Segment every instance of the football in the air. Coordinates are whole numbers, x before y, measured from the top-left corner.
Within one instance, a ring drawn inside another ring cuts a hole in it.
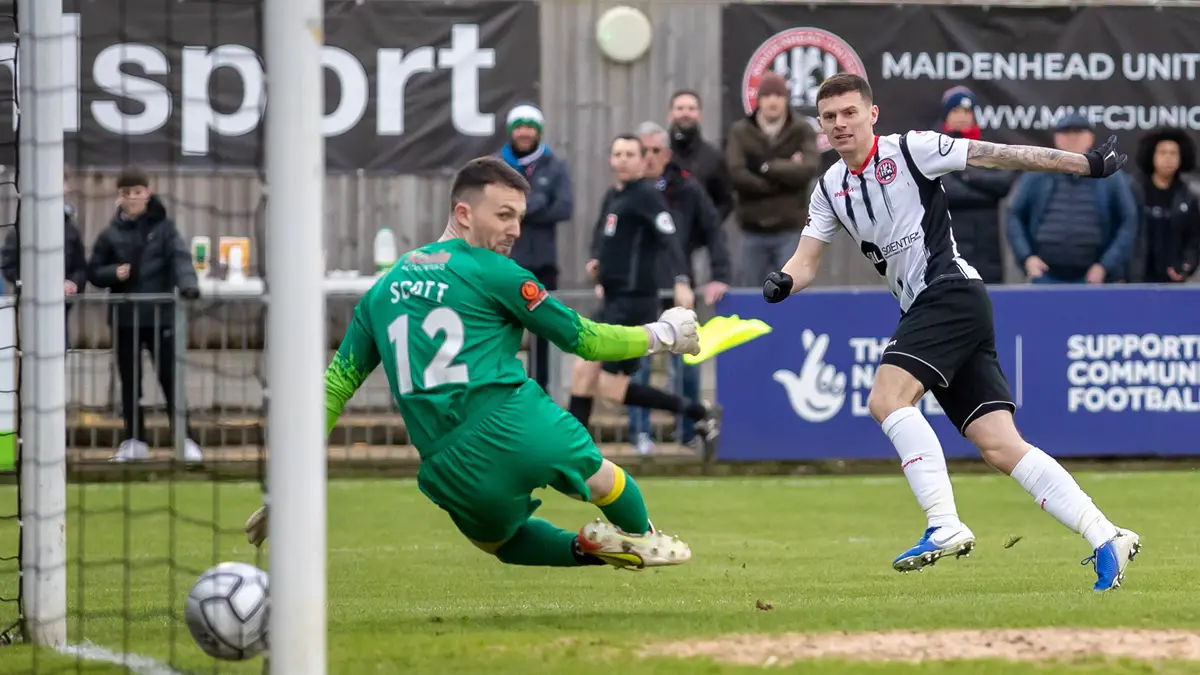
[[[208,570],[197,579],[186,600],[185,619],[191,635],[205,653],[217,659],[236,661],[250,659],[268,649],[269,588],[268,575],[253,565],[237,562],[224,562]]]

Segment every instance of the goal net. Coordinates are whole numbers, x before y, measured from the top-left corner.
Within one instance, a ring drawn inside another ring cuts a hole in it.
[[[268,570],[266,555],[248,544],[242,526],[264,497],[268,435],[296,448],[296,472],[314,468],[321,427],[286,417],[319,418],[319,375],[324,355],[304,346],[324,341],[320,273],[320,177],[298,178],[292,188],[306,196],[268,203],[267,172],[287,180],[323,161],[319,126],[321,97],[309,95],[301,78],[319,79],[319,35],[301,21],[320,20],[322,2],[311,0],[2,0],[0,4],[0,192],[5,227],[0,232],[3,291],[0,297],[0,672],[82,672],[106,662],[136,673],[235,672],[203,654],[182,619],[187,593],[199,575],[218,563],[237,560]],[[323,561],[324,466],[294,485],[314,491],[313,503],[289,514],[272,514],[274,557],[299,560],[271,576],[274,607],[320,626],[311,665],[291,673],[323,673],[324,590]],[[314,334],[272,360],[266,338],[282,323]],[[288,52],[285,35],[297,60],[278,82],[266,75],[269,51]],[[290,217],[290,259],[267,258],[271,235]],[[272,122],[266,110],[267,86],[292,104],[291,123]],[[294,535],[299,518],[323,532],[305,544]],[[270,145],[290,147],[290,169],[268,158]],[[300,500],[295,490],[274,490],[277,509]],[[267,302],[273,277],[286,289]],[[300,375],[284,374],[282,358]],[[273,617],[286,634],[295,628]]]

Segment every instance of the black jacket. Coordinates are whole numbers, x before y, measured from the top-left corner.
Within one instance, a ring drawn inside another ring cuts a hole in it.
[[[657,296],[660,284],[658,280],[664,276],[671,279],[688,274],[679,235],[664,196],[648,179],[633,180],[623,186],[610,188],[605,194],[594,230],[591,257],[599,262],[598,283],[604,288],[606,296]]]
[[[1149,270],[1151,240],[1156,236],[1149,225],[1145,199],[1147,178],[1140,176],[1131,177],[1130,183],[1139,211],[1139,228],[1130,262],[1129,282],[1136,283],[1169,279],[1165,270],[1168,266],[1185,277],[1192,277],[1200,263],[1200,201],[1182,180],[1177,178],[1171,188],[1173,193],[1168,227],[1157,242],[1165,246],[1165,269]]]
[[[75,284],[78,293],[83,293],[87,283],[87,259],[81,235],[75,223],[73,206],[64,207],[64,260],[65,276],[64,281],[69,280]],[[0,251],[0,271],[8,282],[15,284],[20,278],[20,247],[19,226],[10,231]]]
[[[92,284],[118,294],[171,294],[177,287],[181,292],[197,291],[198,283],[189,250],[158,197],[151,197],[146,210],[135,219],[130,219],[119,209],[107,228],[98,235],[88,266],[88,276]],[[136,303],[119,303],[115,314],[117,325],[132,325],[136,319],[138,326],[171,325],[172,317],[165,304]],[[117,267],[123,264],[130,264],[130,276],[122,281],[117,278]],[[115,315],[110,313],[110,322]]]
[[[674,129],[671,134],[671,148],[673,160],[682,169],[690,173],[704,189],[715,207],[718,217],[718,224],[723,223],[732,212],[734,204],[731,184],[723,153],[716,147],[703,140],[698,128],[690,132]]]
[[[693,175],[679,167],[673,161],[667,164],[662,177],[655,185],[665,196],[677,230],[677,236],[682,247],[688,277],[694,282],[695,276],[692,264],[692,254],[698,249],[707,248],[710,260],[712,279],[727,284],[732,284],[732,275],[730,255],[721,221],[713,204],[704,188]],[[672,288],[674,279],[664,274],[659,276],[662,288]]]
[[[1009,194],[1016,177],[1012,172],[983,168],[969,167],[964,170],[945,174],[940,179],[948,198],[954,237],[963,258],[977,270],[986,284],[1003,284],[1003,264],[1000,209],[1000,202]]]

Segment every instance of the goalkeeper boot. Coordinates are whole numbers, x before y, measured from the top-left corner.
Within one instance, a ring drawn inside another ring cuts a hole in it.
[[[1082,565],[1092,564],[1097,575],[1094,591],[1101,592],[1120,587],[1126,568],[1139,552],[1141,547],[1139,534],[1126,529],[1117,528],[1117,535],[1095,550],[1092,556],[1081,561]]]
[[[616,568],[634,570],[642,570],[646,568],[681,564],[691,559],[690,546],[676,538],[653,529],[649,532],[641,535],[628,534],[615,526],[598,518],[582,528],[577,539],[582,552],[597,558]]]
[[[975,538],[971,530],[963,524],[953,527],[931,527],[926,530],[916,544],[893,560],[893,569],[903,572],[919,571],[936,563],[942,556],[951,555],[958,557],[968,557],[975,547]]]

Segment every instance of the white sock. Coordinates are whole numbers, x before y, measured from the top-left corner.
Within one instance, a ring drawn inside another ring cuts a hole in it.
[[[917,408],[907,407],[895,411],[882,422],[882,429],[894,445],[900,457],[902,469],[919,504],[926,513],[929,527],[958,527],[960,523],[942,448],[935,432]]]
[[[1030,493],[1041,508],[1074,532],[1082,535],[1095,550],[1117,534],[1117,529],[1094,504],[1092,500],[1079,486],[1069,473],[1053,458],[1038,448],[1032,447],[1018,463],[1010,476]]]

